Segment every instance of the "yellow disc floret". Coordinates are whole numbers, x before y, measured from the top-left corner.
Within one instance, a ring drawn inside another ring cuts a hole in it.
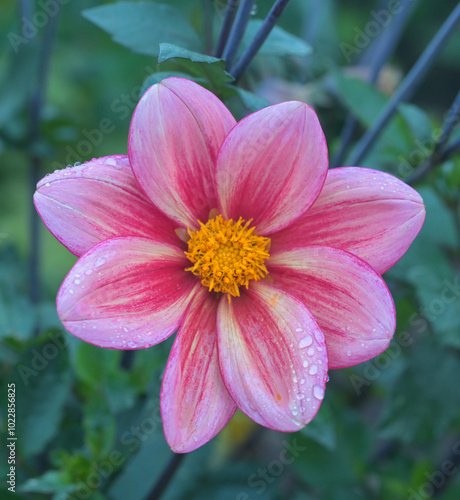
[[[244,285],[247,289],[250,280],[261,280],[268,272],[264,262],[269,256],[268,251],[271,239],[255,235],[255,227],[248,228],[252,220],[246,222],[240,217],[238,221],[226,220],[220,215],[204,224],[198,220],[201,227],[198,231],[188,231],[190,238],[186,255],[193,265],[186,270],[201,278],[201,283],[211,291],[223,292],[235,297],[240,296],[239,287]]]

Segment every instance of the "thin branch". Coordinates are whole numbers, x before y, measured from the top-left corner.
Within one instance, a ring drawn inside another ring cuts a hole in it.
[[[382,68],[386,62],[391,57],[399,42],[411,12],[415,4],[412,0],[404,0],[400,12],[391,23],[387,29],[383,30],[380,36],[364,54],[359,62],[359,66],[370,64],[370,69],[369,82],[375,83]],[[339,150],[330,164],[332,169],[342,165],[347,151],[354,134],[358,121],[353,115],[349,114],[342,130]]]
[[[272,8],[249,46],[243,54],[233,70],[230,71],[237,81],[259,50],[274,27],[290,0],[276,0]]]
[[[242,1],[237,13],[236,18],[231,30],[228,41],[223,52],[223,58],[227,64],[227,70],[230,70],[239,47],[251,15],[255,0],[242,0]]]
[[[146,500],[159,500],[177,471],[182,461],[186,455],[184,454],[174,454],[148,497]]]
[[[374,126],[370,128],[357,144],[351,163],[355,165],[359,164],[369,151],[378,137],[393,115],[401,101],[412,96],[421,83],[431,67],[436,60],[439,53],[457,26],[460,20],[460,1],[410,71],[388,103],[384,110],[378,118]]]
[[[214,56],[219,58],[222,57],[223,52],[229,36],[235,18],[239,3],[239,0],[228,0],[221,29],[215,51]]]
[[[206,54],[211,56],[212,52],[213,30],[213,24],[211,4],[211,0],[204,0],[204,27],[205,31],[206,49]]]
[[[36,152],[36,145],[40,138],[41,134],[41,114],[47,83],[48,76],[57,28],[59,13],[49,19],[43,35],[40,51],[36,88],[31,97],[30,104],[29,127],[28,141],[29,145],[30,171],[30,187],[32,194],[35,193],[36,185],[40,177],[41,164],[41,160],[39,156]],[[40,279],[39,265],[40,255],[39,218],[35,210],[31,195],[30,210],[30,238],[31,242],[30,247],[30,298],[33,303],[37,303],[39,299]],[[27,2],[22,2],[22,7],[26,9],[29,14],[32,10],[30,4],[27,7]]]
[[[447,116],[442,126],[440,137],[435,143],[432,154],[406,179],[407,183],[412,184],[418,182],[426,175],[437,166],[446,161],[455,153],[460,146],[460,139],[454,141],[451,145],[446,144],[449,139],[452,132],[460,120],[460,91],[454,101],[447,114]]]

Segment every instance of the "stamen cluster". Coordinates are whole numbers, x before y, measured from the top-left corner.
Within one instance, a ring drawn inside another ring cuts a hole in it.
[[[238,221],[234,223],[232,219],[226,221],[220,214],[205,224],[199,221],[201,229],[197,231],[188,231],[189,236],[187,257],[194,265],[186,270],[201,278],[201,283],[211,291],[226,293],[235,297],[240,296],[239,287],[244,285],[247,289],[250,280],[258,281],[265,276],[268,272],[264,262],[269,256],[268,251],[271,239],[255,235],[255,227],[248,228],[252,219],[246,222],[240,217]]]

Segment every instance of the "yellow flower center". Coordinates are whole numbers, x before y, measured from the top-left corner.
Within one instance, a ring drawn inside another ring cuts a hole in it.
[[[230,301],[230,296],[239,297],[239,285],[247,288],[250,280],[261,280],[268,272],[264,262],[269,256],[268,251],[271,239],[255,235],[255,227],[248,228],[252,220],[246,222],[240,217],[238,221],[226,220],[220,215],[204,223],[198,221],[202,229],[195,231],[188,230],[189,236],[187,258],[194,264],[186,270],[201,278],[201,283],[211,291],[227,293]]]

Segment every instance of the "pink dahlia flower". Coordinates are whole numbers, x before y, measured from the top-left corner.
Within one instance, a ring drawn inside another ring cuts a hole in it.
[[[286,102],[260,110],[237,123],[219,98],[193,82],[178,78],[169,78],[150,88],[140,100],[130,124],[128,154],[101,158],[46,176],[38,185],[34,203],[46,226],[70,251],[80,257],[64,281],[57,295],[57,311],[66,329],[80,339],[104,348],[134,349],[151,347],[178,331],[162,381],[161,407],[166,439],[175,452],[188,452],[206,443],[226,425],[237,407],[259,424],[279,431],[296,432],[314,418],[324,396],[328,368],[348,367],[371,359],[386,349],[395,329],[395,311],[392,298],[380,274],[390,268],[406,251],[423,224],[425,213],[422,199],[414,190],[387,173],[351,166],[329,171],[326,141],[314,110],[302,102]]]

